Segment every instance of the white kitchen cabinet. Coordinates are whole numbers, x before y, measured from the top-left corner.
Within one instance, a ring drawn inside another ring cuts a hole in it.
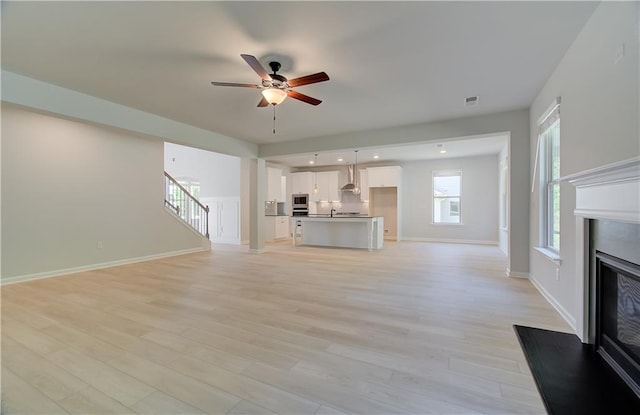
[[[326,201],[328,200],[328,195],[327,191],[328,187],[328,176],[322,172],[317,172],[314,176],[314,188],[317,188],[317,193],[311,193],[311,199],[313,202]]]
[[[289,216],[265,216],[264,228],[265,240],[267,241],[271,241],[279,239],[284,239],[289,237]]]
[[[340,201],[339,177],[339,171],[332,171],[327,173],[328,178],[327,183],[327,189],[328,201]]]
[[[291,181],[291,194],[307,194],[311,195],[313,192],[313,172],[301,172],[299,173],[293,173],[290,175]]]
[[[266,200],[273,201],[284,201],[282,197],[281,191],[282,183],[281,176],[282,178],[282,170],[277,168],[267,167],[267,195]]]
[[[275,222],[275,239],[284,239],[289,237],[289,216],[277,216]]]
[[[298,246],[299,244],[308,245],[355,248],[362,248],[372,250],[383,249],[384,233],[384,219],[381,217],[344,217],[340,218],[322,217],[301,217],[296,220],[300,222],[302,228],[300,235],[293,235],[293,246]]]
[[[387,166],[383,167],[373,167],[367,169],[368,179],[368,187],[397,187],[400,180],[401,167],[397,166]]]
[[[275,239],[276,220],[277,216],[265,216],[264,219],[264,233],[265,241],[271,241]]]
[[[278,200],[282,202],[291,202],[287,200],[287,177],[283,175],[281,178],[280,193],[280,197]]]
[[[340,200],[339,189],[339,172],[335,171],[327,171],[323,172],[315,172],[315,181],[314,185],[317,185],[318,193],[313,195],[312,200],[318,202],[322,201],[325,202],[338,201]]]
[[[360,175],[360,178],[358,184],[360,188],[361,192],[360,197],[361,201],[368,202],[369,200],[369,190],[368,177],[368,173],[367,169],[364,169],[359,171]]]

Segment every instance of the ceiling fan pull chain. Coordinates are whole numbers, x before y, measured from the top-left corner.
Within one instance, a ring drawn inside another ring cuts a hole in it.
[[[273,134],[276,134],[276,116],[275,111],[276,113],[276,105],[272,105],[273,107]]]

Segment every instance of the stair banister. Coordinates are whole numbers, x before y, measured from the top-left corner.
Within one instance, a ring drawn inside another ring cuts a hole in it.
[[[182,185],[178,181],[165,171],[165,205],[172,209],[176,215],[195,230],[207,238],[209,238],[209,226],[208,219],[209,207],[204,205],[195,197]],[[176,195],[172,190],[177,190]]]

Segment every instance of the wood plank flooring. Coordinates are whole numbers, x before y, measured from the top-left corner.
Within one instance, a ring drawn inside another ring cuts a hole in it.
[[[544,413],[544,408],[511,325],[518,324],[569,332],[568,326],[527,280],[505,278],[505,259],[495,246],[386,241],[382,252],[292,246],[286,241],[268,244],[266,253],[250,254],[245,246],[214,246],[214,251],[17,284],[2,286],[2,405],[4,414],[208,413],[213,414],[431,414],[487,414]]]

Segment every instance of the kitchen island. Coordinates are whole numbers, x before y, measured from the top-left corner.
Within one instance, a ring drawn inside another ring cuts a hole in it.
[[[382,249],[384,237],[384,225],[383,217],[359,216],[342,216],[316,215],[314,216],[304,216],[292,217],[293,245],[308,245],[351,248],[361,248],[371,250],[377,250]]]

